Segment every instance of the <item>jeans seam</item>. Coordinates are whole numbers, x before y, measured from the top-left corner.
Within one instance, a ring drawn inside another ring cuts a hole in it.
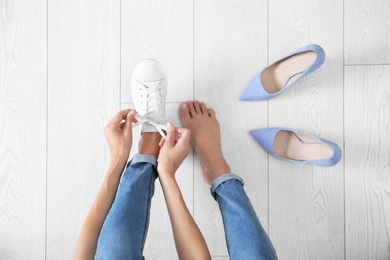
[[[146,239],[147,232],[148,228],[149,220],[150,216],[149,215],[151,200],[151,186],[153,182],[153,176],[154,172],[152,172],[149,183],[148,188],[148,196],[146,212],[146,216],[144,229],[143,233],[142,244],[141,251],[141,255],[143,255],[143,251]]]
[[[218,194],[215,194],[216,200],[219,206],[220,210],[223,223],[223,226],[225,226],[225,220],[223,212],[221,206],[222,203],[217,195]],[[225,237],[226,245],[228,252],[229,257],[230,257],[229,242],[228,236],[226,234],[226,230],[225,232]]]

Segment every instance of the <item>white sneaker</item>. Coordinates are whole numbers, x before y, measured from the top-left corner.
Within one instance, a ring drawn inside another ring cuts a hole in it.
[[[135,110],[139,113],[136,117],[138,121],[133,127],[141,125],[141,132],[158,132],[165,138],[166,136],[162,130],[166,130],[165,106],[165,102],[167,91],[167,80],[165,72],[161,64],[157,61],[153,59],[146,59],[137,64],[133,72],[131,80],[131,91]]]

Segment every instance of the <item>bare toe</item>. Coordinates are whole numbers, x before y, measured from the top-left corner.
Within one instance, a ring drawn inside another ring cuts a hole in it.
[[[194,106],[194,102],[192,101],[187,101],[187,105],[189,109],[190,115],[192,117],[196,115],[196,111]]]
[[[194,105],[195,109],[198,114],[201,114],[201,110],[200,106],[199,101],[194,101]]]
[[[207,108],[205,104],[206,103],[201,102],[200,105],[200,109],[202,114],[206,115],[207,113]]]
[[[215,118],[215,113],[214,109],[210,109],[212,108],[208,109],[207,108],[207,112],[209,116]]]
[[[190,118],[190,112],[188,106],[188,104],[186,103],[181,103],[179,110],[179,115],[182,120],[183,124],[186,125],[186,121]]]

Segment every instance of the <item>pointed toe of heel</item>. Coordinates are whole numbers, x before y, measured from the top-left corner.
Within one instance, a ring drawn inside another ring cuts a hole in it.
[[[260,74],[259,74],[255,76],[255,77],[249,84],[246,89],[243,93],[240,98],[241,101],[251,101],[264,100],[268,99],[269,94],[267,93],[261,85],[260,78],[259,80]]]
[[[278,129],[276,128],[262,128],[264,129],[259,129],[250,131],[250,133],[255,140],[268,152],[275,156],[275,157],[279,157],[274,153],[273,145],[273,141],[278,131]]]

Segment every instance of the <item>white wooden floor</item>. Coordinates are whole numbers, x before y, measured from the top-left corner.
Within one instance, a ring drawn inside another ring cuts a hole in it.
[[[169,121],[180,124],[177,112],[179,102],[194,99],[202,100],[217,110],[222,128],[223,149],[233,171],[243,177],[248,194],[281,259],[390,259],[390,2],[386,0],[288,0],[251,1],[225,0],[159,0],[0,0],[0,259],[68,259],[72,257],[80,228],[108,166],[109,153],[101,130],[118,109],[131,107],[130,79],[133,68],[142,59],[151,57],[159,60],[166,69],[169,84],[167,109]],[[335,167],[323,168],[292,164],[270,157],[249,135],[249,130],[274,126],[283,126],[308,132],[336,142],[343,148],[344,159]],[[276,99],[260,102],[241,102],[238,98],[254,75],[266,65],[291,51],[309,43],[317,43],[325,49],[328,57],[321,68]],[[201,178],[196,156],[190,154],[177,175],[187,203],[206,239],[214,259],[228,259],[219,209]],[[169,221],[159,183],[155,182],[157,188],[152,207],[152,217],[145,252],[146,259],[176,259]]]

